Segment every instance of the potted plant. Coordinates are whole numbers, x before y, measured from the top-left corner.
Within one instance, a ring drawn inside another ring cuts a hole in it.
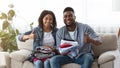
[[[2,51],[6,51],[11,52],[17,50],[18,50],[16,39],[16,37],[19,33],[19,30],[14,28],[13,28],[12,24],[15,22],[12,22],[12,21],[15,16],[15,11],[11,8],[15,7],[11,4],[10,6],[9,4],[10,10],[9,9],[7,13],[3,12],[0,13],[0,19],[3,23],[2,24],[2,29],[0,31],[0,37],[1,41],[0,46],[2,49]]]

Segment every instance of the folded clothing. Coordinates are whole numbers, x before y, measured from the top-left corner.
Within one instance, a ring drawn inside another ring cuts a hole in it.
[[[37,60],[41,60],[43,62],[48,59],[51,59],[49,58],[41,58],[43,59],[34,58],[33,61],[36,62]]]
[[[34,58],[33,60],[34,62],[40,59],[37,58]]]
[[[79,46],[77,41],[73,41],[65,40],[61,40],[61,43],[59,49],[60,53],[63,54],[76,49],[77,47],[78,49],[78,45]]]
[[[71,44],[62,44],[61,43],[60,48],[64,48],[72,46]]]
[[[74,45],[64,48],[59,48],[60,53],[63,54],[76,49],[76,47],[77,49],[79,45]]]

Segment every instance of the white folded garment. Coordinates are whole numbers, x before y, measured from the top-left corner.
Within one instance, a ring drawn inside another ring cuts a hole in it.
[[[65,40],[61,40],[61,44],[59,45],[65,44],[69,44],[73,46],[62,48],[59,47],[59,50],[61,54],[67,53],[68,52],[72,50],[77,48],[78,46],[78,42],[76,41],[71,41]]]

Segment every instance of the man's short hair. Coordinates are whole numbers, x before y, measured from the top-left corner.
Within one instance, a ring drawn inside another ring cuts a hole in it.
[[[72,11],[74,14],[74,9],[71,7],[66,7],[63,12],[63,13],[67,11]]]

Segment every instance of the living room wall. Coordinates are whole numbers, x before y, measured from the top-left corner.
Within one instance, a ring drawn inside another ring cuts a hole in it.
[[[116,32],[120,24],[119,25],[120,19],[119,20],[120,16],[120,12],[117,12],[112,10],[113,8],[112,9],[113,1],[111,0],[51,0],[53,1],[47,0],[0,0],[0,11],[6,11],[9,9],[7,8],[9,4],[13,4],[14,5],[14,9],[16,12],[16,18],[14,19],[15,25],[14,23],[15,27],[19,28],[21,32],[24,32],[30,29],[28,25],[32,22],[34,22],[34,25],[32,26],[37,26],[37,20],[42,10],[46,9],[51,10],[55,13],[57,20],[58,24],[58,28],[64,25],[62,16],[63,9],[67,6],[70,6],[74,8],[75,12],[77,18],[76,19],[77,21],[85,23],[90,25],[94,28],[99,27],[103,27],[103,29],[110,30],[111,30],[111,28],[115,30],[115,32]],[[17,25],[20,23],[21,23],[21,25]],[[0,26],[1,28],[1,24]]]

